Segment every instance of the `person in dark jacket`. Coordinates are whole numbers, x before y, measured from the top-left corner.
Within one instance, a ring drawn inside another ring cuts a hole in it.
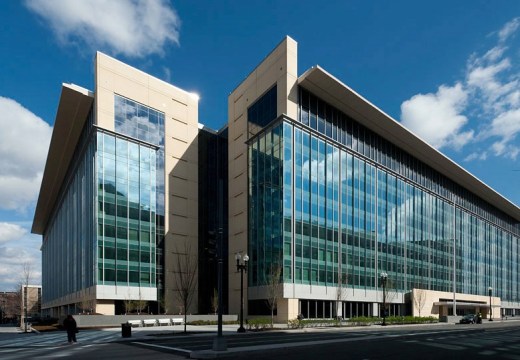
[[[67,335],[69,344],[72,344],[77,342],[76,338],[77,328],[77,324],[74,318],[69,314],[65,320],[64,318],[63,325],[64,327],[67,332]]]

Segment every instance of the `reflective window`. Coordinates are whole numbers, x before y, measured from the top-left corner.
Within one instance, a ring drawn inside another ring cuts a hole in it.
[[[97,146],[100,160],[97,164],[98,194],[98,212],[97,216],[98,228],[103,229],[98,235],[98,242],[103,250],[98,255],[98,280],[100,284],[108,285],[141,286],[155,287],[155,269],[156,265],[155,256],[150,255],[155,249],[153,240],[156,230],[156,198],[151,196],[151,188],[155,186],[156,173],[150,164],[156,151],[146,145],[130,141],[111,134],[99,132]],[[146,272],[147,276],[139,276],[141,272]],[[150,279],[146,283],[138,279]]]

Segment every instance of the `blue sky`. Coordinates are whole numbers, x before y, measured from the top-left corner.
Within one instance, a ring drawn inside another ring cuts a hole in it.
[[[286,34],[298,41],[299,74],[317,63],[391,116],[399,121],[517,205],[520,201],[520,4],[518,0],[489,1],[402,1],[185,1],[181,2],[125,0],[29,0],[31,1],[0,1],[1,26],[0,31],[0,268],[0,290],[12,290],[20,280],[21,263],[32,263],[32,282],[40,283],[40,237],[29,233],[62,83],[74,83],[89,89],[94,88],[93,59],[96,50],[100,50],[144,71],[200,96],[199,121],[212,128],[219,129],[227,120],[227,96]]]

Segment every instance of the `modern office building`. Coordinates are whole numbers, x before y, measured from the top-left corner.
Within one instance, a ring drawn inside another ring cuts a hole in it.
[[[385,284],[387,313],[443,316],[479,311],[484,315],[520,314],[520,209],[398,123],[318,65],[298,74],[297,42],[287,36],[230,94],[228,100],[228,124],[217,132],[198,124],[197,96],[173,86],[100,53],[96,55],[94,92],[64,83],[32,230],[43,235],[42,309],[54,317],[74,310],[87,301],[94,301],[96,313],[123,314],[125,299],[150,301],[151,311],[209,313],[217,281],[216,245],[221,241],[224,255],[224,313],[239,314],[241,277],[236,270],[235,254],[249,255],[244,304],[246,316],[266,315],[273,274],[281,273],[278,282],[277,321],[297,318],[298,313],[308,318],[376,316],[382,313],[382,274],[386,274]],[[194,259],[197,282],[192,306],[185,310],[178,299],[180,275],[190,273],[185,259]]]
[[[297,43],[287,36],[228,97],[229,157],[229,253],[249,253],[247,314],[269,314],[266,303],[273,268],[282,267],[282,295],[278,302],[277,315],[279,320],[294,319],[300,313],[307,318],[367,316],[376,316],[382,313],[382,274],[386,274],[386,291],[387,313],[444,316],[479,311],[484,315],[520,314],[520,209],[414,134],[319,66],[315,66],[299,74],[297,68]],[[230,309],[238,313],[240,280],[231,261],[230,266]]]
[[[55,316],[76,311],[79,304],[94,300],[96,313],[111,314],[124,312],[123,301],[128,299],[148,301],[151,306],[150,312],[158,312],[160,307],[177,311],[191,311],[191,309],[179,309],[175,299],[177,271],[175,265],[179,257],[196,257],[198,250],[198,154],[198,96],[166,83],[103,54],[97,52],[95,64],[95,88],[93,92],[75,85],[67,84],[63,85],[32,229],[34,233],[43,234],[42,255],[42,280],[43,292],[42,307],[47,314]]]

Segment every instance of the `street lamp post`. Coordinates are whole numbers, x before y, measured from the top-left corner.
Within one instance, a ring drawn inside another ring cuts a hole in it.
[[[219,228],[218,233],[217,251],[218,265],[217,273],[218,279],[218,317],[217,336],[214,340],[213,345],[213,351],[223,351],[227,350],[227,342],[223,335],[222,326],[223,304],[223,290],[222,286],[223,278],[222,280],[223,270],[223,247],[222,243],[223,239],[223,232],[222,228]]]
[[[382,272],[380,275],[381,282],[383,290],[383,321],[381,325],[384,326],[386,326],[386,284],[388,276],[389,275],[385,272]]]
[[[489,300],[490,312],[490,316],[489,321],[493,321],[492,314],[492,287],[490,287],[492,286],[488,287]]]
[[[249,257],[246,253],[243,257],[241,253],[236,253],[235,258],[236,259],[237,273],[239,270],[241,275],[240,290],[240,326],[237,331],[241,333],[246,331],[243,325],[243,318],[244,320],[243,312],[244,308],[243,291],[243,273],[246,272],[247,274],[247,266],[249,258]],[[243,261],[243,263],[240,262]]]

